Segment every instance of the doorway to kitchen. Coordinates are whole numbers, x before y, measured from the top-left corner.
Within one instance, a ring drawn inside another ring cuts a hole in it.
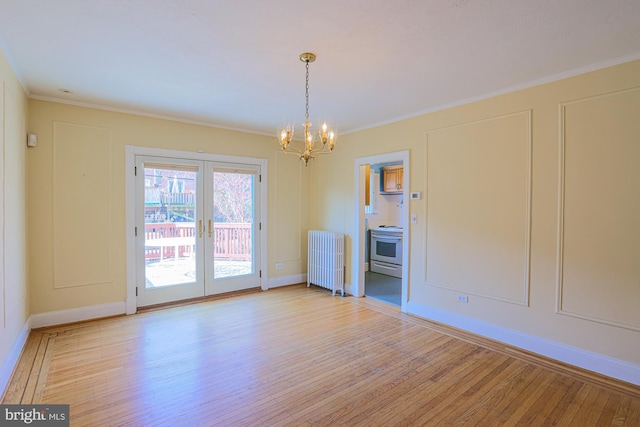
[[[400,225],[377,225],[372,227],[370,223],[368,231],[368,240],[366,245],[369,249],[366,254],[368,267],[365,273],[365,296],[381,300],[385,302],[400,306],[402,293],[402,270],[403,258],[402,253],[403,229]],[[390,222],[386,218],[384,222]],[[397,224],[398,221],[390,221]]]
[[[354,285],[351,290],[354,295],[375,298],[399,306],[404,312],[408,298],[408,269],[407,265],[408,253],[408,227],[409,209],[404,204],[404,200],[408,200],[409,166],[409,151],[397,152],[355,159],[355,175],[356,199],[355,213],[357,222],[354,238],[359,244],[354,245]],[[385,181],[385,171],[388,175]]]

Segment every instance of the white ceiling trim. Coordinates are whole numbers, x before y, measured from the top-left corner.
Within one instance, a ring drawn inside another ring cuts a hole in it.
[[[157,119],[173,121],[183,123],[215,128],[224,130],[240,132],[265,136],[271,136],[277,139],[276,133],[271,134],[250,129],[236,128],[222,125],[211,122],[192,120],[181,116],[163,115],[163,114],[147,112],[143,110],[129,109],[98,104],[87,103],[56,97],[51,97],[36,95],[30,95],[28,99],[32,99],[88,108],[133,115]]]
[[[427,109],[411,114],[397,117],[354,129],[347,132],[342,132],[341,136],[409,119],[479,101],[533,87],[572,77],[640,59],[640,51],[634,53],[556,74],[496,91]],[[252,134],[277,137],[275,133],[268,133],[246,128],[232,127],[212,122],[193,120],[184,117],[147,112],[143,110],[121,108],[98,104],[80,102],[57,97],[51,97],[27,94],[29,98],[39,100],[120,113],[129,114],[158,119],[178,122]],[[27,91],[23,83],[23,88]]]
[[[405,120],[471,103],[514,92],[549,83],[614,66],[640,59],[640,51],[635,53],[589,65],[538,79],[532,81],[489,93],[443,105],[427,109],[408,115],[396,117],[391,119],[351,130],[341,134],[348,134],[365,130]]]

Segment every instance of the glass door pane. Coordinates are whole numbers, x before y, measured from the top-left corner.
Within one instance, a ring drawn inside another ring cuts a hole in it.
[[[195,192],[196,172],[188,170],[165,169],[154,167],[145,167],[145,206],[144,210],[145,230],[145,287],[150,288],[191,283],[195,281],[196,261],[195,257],[196,213],[196,196]]]
[[[253,198],[254,174],[227,172],[214,169],[213,190],[213,211],[214,247],[213,258],[215,279],[253,273],[252,250],[253,206]]]
[[[256,202],[258,172],[258,168],[247,165],[211,164],[209,169],[211,173],[207,181],[212,184],[208,206],[210,210],[208,229],[211,242],[207,247],[211,249],[206,258],[212,269],[209,277],[213,277],[215,283],[211,283],[208,290],[209,294],[249,288],[259,286],[259,275],[256,248],[257,234],[259,223],[256,218],[257,207]]]
[[[138,197],[138,205],[142,214],[142,226],[138,226],[138,235],[142,241],[144,256],[143,277],[138,282],[140,306],[203,296],[204,290],[203,279],[198,277],[198,248],[199,232],[202,227],[202,218],[198,211],[198,192],[201,169],[200,165],[161,163],[142,160],[137,170],[142,172],[140,185],[142,197]],[[141,234],[140,227],[144,230]]]

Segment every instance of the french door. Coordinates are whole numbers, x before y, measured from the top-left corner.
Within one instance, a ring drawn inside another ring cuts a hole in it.
[[[145,156],[136,156],[136,272],[137,306],[145,306],[199,297],[260,286],[260,225],[259,186],[260,166],[254,165]]]

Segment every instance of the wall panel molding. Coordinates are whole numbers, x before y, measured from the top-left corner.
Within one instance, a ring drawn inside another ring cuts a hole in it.
[[[291,206],[292,204],[285,201],[285,198],[295,194],[299,201],[303,200],[303,190],[302,186],[303,178],[303,170],[300,162],[293,163],[287,160],[290,156],[278,149],[275,156],[275,177],[276,183],[275,201],[275,215],[274,228],[276,253],[280,254],[284,254],[281,259],[272,260],[272,262],[284,263],[299,262],[302,260],[302,241],[305,236],[299,236],[299,238],[289,239],[281,239],[282,233],[291,232],[300,233],[302,221],[302,214],[301,203],[294,203],[295,208],[294,212],[284,210],[284,206]],[[293,247],[285,243],[293,240],[297,244]],[[298,176],[295,180],[291,179],[292,176]],[[280,191],[284,189],[287,191]]]
[[[640,299],[640,225],[637,220],[640,216],[640,151],[639,136],[640,86],[565,102],[559,105],[560,132],[559,137],[559,186],[557,252],[556,313],[612,326],[640,331],[640,313],[637,309],[637,303]]]
[[[63,122],[53,122],[53,285],[55,289],[109,283],[113,282],[113,240],[112,211],[113,199],[111,158],[112,134],[111,129]]]
[[[426,135],[426,205],[427,209],[425,274],[426,285],[447,290],[525,306],[529,305],[530,283],[531,200],[532,162],[532,110],[526,110],[428,131]]]

